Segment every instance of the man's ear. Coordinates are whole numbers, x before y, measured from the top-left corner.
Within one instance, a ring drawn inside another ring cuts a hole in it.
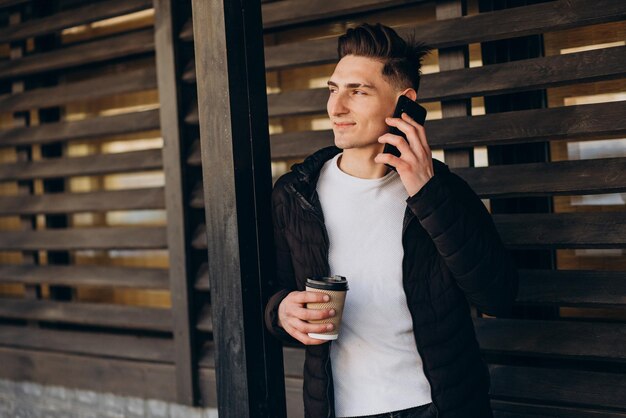
[[[405,95],[409,98],[414,101],[416,101],[417,97],[417,95],[416,91],[412,88],[408,88],[405,90],[400,94]]]

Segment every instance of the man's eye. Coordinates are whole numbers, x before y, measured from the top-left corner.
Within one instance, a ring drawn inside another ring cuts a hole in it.
[[[367,94],[363,91],[359,90],[355,90],[354,93],[354,94],[359,95],[364,95]]]

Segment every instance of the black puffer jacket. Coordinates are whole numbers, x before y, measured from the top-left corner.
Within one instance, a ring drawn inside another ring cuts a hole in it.
[[[499,316],[508,314],[517,292],[518,277],[510,256],[500,240],[489,213],[476,195],[462,179],[449,171],[447,165],[433,159],[435,175],[418,193],[407,200],[402,238],[404,250],[403,266],[403,285],[412,319],[415,340],[424,365],[424,372],[431,386],[431,394],[440,418],[483,418],[492,417],[488,395],[490,378],[488,370],[481,356],[473,327],[468,301],[487,314]],[[285,341],[295,342],[277,323],[278,305],[288,293],[295,290],[303,291],[306,277],[329,275],[328,253],[329,245],[323,215],[316,190],[317,179],[323,164],[342,150],[329,146],[315,153],[278,180],[272,194],[278,277],[270,284],[275,292],[266,308],[266,325],[273,334]],[[305,416],[311,418],[334,417],[333,383],[329,352],[330,343],[306,347],[304,374],[304,398]]]

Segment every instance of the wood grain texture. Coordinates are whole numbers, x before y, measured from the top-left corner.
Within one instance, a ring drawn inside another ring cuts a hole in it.
[[[37,195],[28,195],[6,196],[0,197],[0,216],[20,214],[24,215],[47,214],[62,214],[82,212],[102,212],[114,210],[132,210],[161,209],[165,208],[164,195],[164,190],[161,186],[153,188],[75,193],[60,193]]]
[[[560,359],[572,359],[580,361],[589,361],[619,363],[626,363],[626,324],[613,323],[573,322],[562,321],[507,319],[485,319],[475,318],[474,323],[481,350],[488,353]]]
[[[31,381],[46,385],[62,386],[135,397],[159,399],[175,403],[174,372],[173,366],[169,364],[123,360],[76,355],[53,353],[30,350],[0,347],[0,362],[3,366],[0,370],[0,378],[18,381]]]
[[[19,25],[0,28],[0,43],[10,42],[31,37],[39,36],[61,31],[63,29],[134,12],[150,8],[152,5],[152,0],[110,0],[108,1],[96,2],[82,6],[41,18],[26,21]]]
[[[154,89],[157,85],[156,78],[156,71],[154,66],[135,70],[91,78],[87,80],[56,85],[57,86],[39,88],[15,94],[7,94],[0,96],[0,108],[6,111],[15,111],[64,105],[74,102],[97,99],[113,95]]]
[[[452,171],[464,179],[481,198],[499,198],[525,196],[560,195],[577,195],[611,193],[617,193],[626,191],[626,158],[604,158],[598,159],[541,163],[515,164],[475,168],[453,168]]]
[[[492,380],[491,393],[492,398],[499,399],[542,402],[582,407],[600,405],[604,408],[613,408],[620,412],[624,413],[624,395],[626,391],[626,381],[621,373],[616,373],[570,370],[565,369],[559,370],[548,368],[524,367],[497,365],[489,365]]]
[[[623,20],[626,13],[626,3],[620,0],[597,0],[591,9],[585,0],[560,0],[549,2],[468,16],[425,23],[409,27],[398,28],[399,35],[405,37],[415,32],[421,41],[435,48],[444,48],[462,45],[524,36],[577,27]],[[332,37],[324,39],[265,47],[266,70],[274,70],[302,66],[330,63],[337,60],[336,49],[337,39]]]
[[[620,271],[594,271],[572,270],[524,270],[519,270],[520,283],[518,296],[516,302],[524,304],[569,306],[588,307],[626,307],[626,272]]]
[[[55,229],[31,231],[5,231],[0,236],[0,249],[8,251],[27,250],[69,250],[92,249],[155,249],[166,248],[167,244],[165,231],[165,227],[103,227],[97,228]]]
[[[136,151],[122,153],[104,154],[83,157],[65,158],[54,158],[30,162],[6,164],[0,165],[0,181],[6,181],[39,178],[53,178],[117,173],[122,172],[133,172],[162,169],[162,162],[161,149],[152,150]]]
[[[57,302],[46,300],[25,300],[2,298],[0,305],[0,317],[12,319],[23,319],[43,321],[128,329],[136,329],[156,331],[171,331],[172,327],[171,320],[171,311],[167,309],[93,303],[71,302]]]
[[[493,215],[493,219],[504,243],[511,248],[548,248],[552,249],[563,248],[626,248],[626,212],[591,212],[589,213],[566,213]]]
[[[124,267],[103,265],[9,265],[5,264],[0,266],[0,283],[44,284],[70,286],[109,286],[117,288],[162,289],[168,289],[168,269],[154,268]]]
[[[148,110],[147,111],[133,112],[113,116],[95,117],[77,121],[71,121],[48,123],[32,127],[22,127],[0,130],[0,147],[10,146],[43,144],[74,139],[87,139],[130,133],[159,129],[159,110]]]
[[[138,31],[103,39],[65,47],[57,50],[31,55],[16,60],[0,61],[0,80],[28,76],[40,73],[61,70],[82,65],[107,61],[112,59],[153,52],[154,48],[154,29],[145,29]]]
[[[187,208],[188,192],[183,169],[184,162],[181,157],[185,149],[185,144],[180,115],[182,91],[179,87],[177,58],[180,53],[175,32],[177,27],[177,22],[182,19],[177,15],[184,9],[174,0],[155,0],[155,26],[156,62],[158,78],[160,109],[161,133],[166,143],[162,150],[165,179],[167,222],[167,231],[170,287],[174,336],[177,398],[179,403],[192,406],[196,404],[198,396],[197,374],[195,360],[195,335],[192,324],[195,323],[193,290],[192,256],[189,250],[189,243],[191,239],[191,227]]]
[[[569,84],[613,79],[623,77],[626,73],[626,47],[616,47],[596,50],[489,65],[478,67],[445,71],[422,75],[417,101],[426,102],[463,99],[488,95],[503,94],[565,85]],[[328,88],[317,88],[308,90],[292,91],[268,95],[269,117],[280,117],[313,114],[325,114],[328,95]],[[193,111],[189,111],[189,123],[194,122]],[[195,78],[195,72],[189,74],[189,78]]]
[[[56,330],[40,328],[9,326],[1,325],[0,330],[0,346],[29,350],[29,349],[61,353],[88,355],[103,357],[134,360],[173,363],[174,356],[172,339],[167,338],[149,337],[138,335],[119,335],[107,333]]]
[[[425,126],[429,144],[432,149],[442,149],[461,148],[469,146],[496,145],[537,142],[561,139],[582,139],[604,135],[622,134],[626,132],[626,119],[621,116],[626,113],[626,100],[618,102],[516,111],[469,117],[460,117],[426,121]],[[306,156],[325,146],[333,145],[333,135],[331,130],[318,130],[271,135],[272,159],[281,159]]]

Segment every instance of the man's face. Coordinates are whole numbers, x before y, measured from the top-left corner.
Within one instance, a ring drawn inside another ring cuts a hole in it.
[[[331,121],[335,138],[335,145],[339,148],[344,149],[373,147],[381,149],[383,145],[377,142],[378,137],[388,132],[389,128],[384,119],[392,116],[399,93],[382,75],[383,63],[375,59],[351,55],[347,55],[339,61],[328,83],[329,87],[329,98],[327,104],[327,111]]]

